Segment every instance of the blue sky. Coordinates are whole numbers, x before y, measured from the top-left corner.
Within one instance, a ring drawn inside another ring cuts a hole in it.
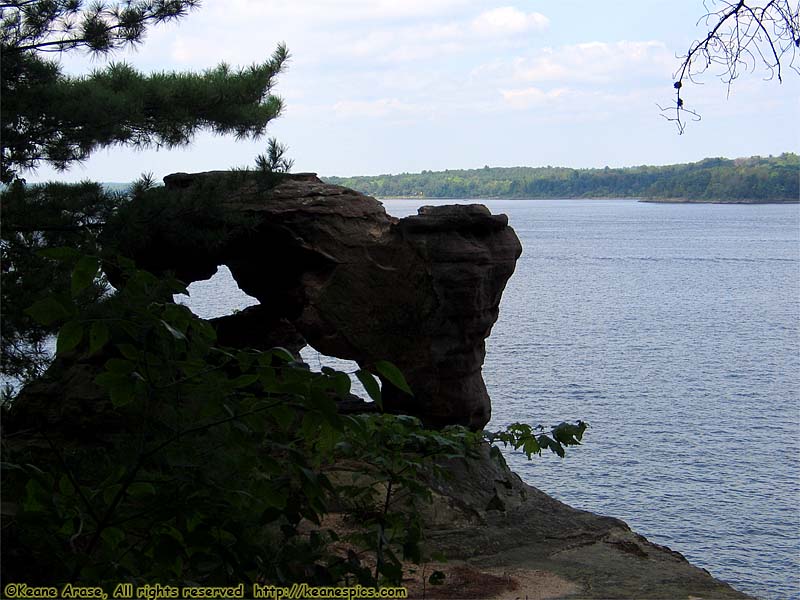
[[[266,59],[280,40],[286,42],[293,57],[275,90],[286,101],[286,110],[268,132],[289,146],[296,170],[330,175],[378,174],[489,166],[553,166],[594,167],[688,162],[711,156],[767,155],[800,150],[800,75],[787,69],[783,84],[763,80],[769,74],[760,69],[742,76],[730,90],[711,71],[683,90],[686,104],[703,115],[681,136],[659,114],[657,105],[671,102],[673,74],[690,42],[704,34],[702,0],[580,0],[204,0],[202,8],[178,23],[151,30],[142,48],[113,57],[145,70],[204,70],[222,61],[242,66]],[[129,181],[148,171],[158,178],[175,171],[200,171],[250,165],[266,143],[200,134],[189,148],[171,151],[108,149],[63,174],[43,166],[27,180],[76,180]],[[77,75],[103,64],[73,53],[62,58],[64,70]]]

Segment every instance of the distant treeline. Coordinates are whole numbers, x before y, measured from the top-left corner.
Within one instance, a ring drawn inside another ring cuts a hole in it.
[[[755,202],[798,201],[800,197],[800,157],[793,153],[784,153],[777,157],[755,157],[734,159],[710,158],[694,163],[663,166],[641,166],[625,168],[577,169],[558,167],[490,167],[468,170],[424,171],[414,174],[344,177],[324,177],[327,182],[345,186],[377,197],[484,198],[604,198],[680,199],[700,201],[750,201]]]

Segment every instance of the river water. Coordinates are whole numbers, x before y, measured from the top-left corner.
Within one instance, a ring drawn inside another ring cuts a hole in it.
[[[484,375],[493,403],[492,429],[517,421],[548,425],[579,418],[591,423],[582,447],[570,450],[563,461],[552,455],[528,461],[518,453],[506,452],[508,464],[528,482],[572,506],[623,519],[636,531],[685,555],[690,561],[744,591],[764,599],[800,598],[800,205],[653,204],[624,200],[472,200],[486,204],[493,213],[506,213],[523,244],[523,254],[504,293],[499,319],[488,341]],[[249,303],[223,270],[213,281],[191,285],[191,306],[202,316],[216,316]],[[415,214],[421,200],[384,200],[388,213],[398,216]],[[307,349],[304,355],[312,367],[340,364]]]

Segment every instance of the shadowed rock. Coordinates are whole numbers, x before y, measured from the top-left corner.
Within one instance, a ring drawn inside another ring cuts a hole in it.
[[[415,395],[411,398],[384,381],[384,404],[387,410],[417,415],[429,426],[460,424],[481,429],[491,419],[490,401],[481,373],[485,352],[484,342],[497,318],[500,297],[522,248],[505,215],[493,215],[482,205],[422,207],[418,215],[398,220],[388,215],[379,201],[349,189],[324,183],[313,174],[284,175],[266,183],[258,174],[212,172],[196,174],[174,174],[165,178],[166,189],[156,192],[160,202],[187,208],[159,213],[167,218],[152,219],[153,207],[138,213],[149,215],[150,224],[134,236],[122,237],[123,250],[142,267],[156,272],[171,271],[186,283],[209,277],[221,263],[227,265],[240,288],[262,304],[219,321],[221,338],[228,343],[257,346],[283,345],[296,350],[303,340],[324,354],[355,361],[369,369],[379,360],[389,360],[402,371]],[[138,217],[135,205],[126,217],[126,228]]]

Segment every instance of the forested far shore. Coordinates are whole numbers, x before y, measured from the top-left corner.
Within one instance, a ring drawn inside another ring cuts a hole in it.
[[[794,153],[784,153],[779,156],[739,158],[735,159],[709,158],[693,163],[659,166],[639,166],[622,168],[578,169],[559,167],[484,167],[480,169],[433,171],[392,175],[341,177],[322,177],[327,182],[348,187],[375,197],[490,198],[629,198],[687,201],[794,202],[800,201],[800,156]]]

